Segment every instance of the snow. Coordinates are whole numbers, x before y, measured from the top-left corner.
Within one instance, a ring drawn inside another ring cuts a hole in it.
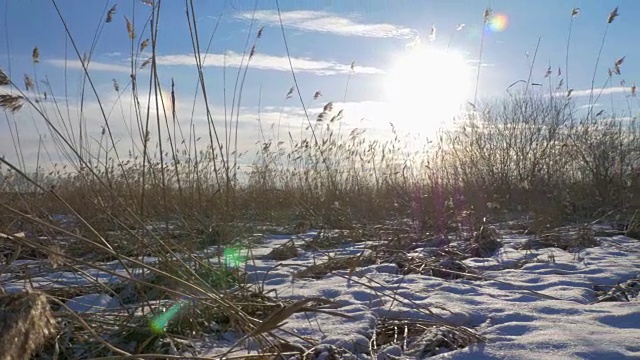
[[[65,304],[70,310],[79,313],[88,313],[99,312],[104,310],[117,309],[120,307],[120,303],[118,299],[112,297],[106,294],[89,294],[87,295],[79,296],[68,300]]]
[[[614,285],[640,276],[640,247],[638,241],[627,237],[598,238],[599,246],[572,253],[556,248],[527,251],[516,249],[524,237],[503,238],[505,245],[489,258],[472,258],[464,261],[467,266],[482,271],[482,280],[448,280],[422,275],[399,275],[395,264],[380,264],[361,268],[349,275],[349,270],[337,271],[318,279],[294,278],[293,273],[314,262],[320,262],[327,257],[319,253],[301,252],[298,257],[284,261],[257,259],[246,265],[250,280],[264,283],[265,291],[274,290],[280,298],[299,299],[321,296],[338,304],[331,309],[354,316],[354,321],[325,314],[312,313],[294,314],[281,329],[314,339],[320,343],[341,348],[356,358],[370,358],[369,341],[378,322],[385,318],[435,320],[442,319],[453,325],[464,326],[477,332],[486,338],[486,342],[438,355],[432,359],[592,359],[640,358],[640,305],[639,301],[591,303],[597,298],[593,288],[597,285]],[[390,359],[398,357],[402,351],[396,344],[379,351],[377,359]],[[263,253],[289,240],[279,237],[268,240],[252,253]],[[357,254],[365,248],[362,243],[333,253]],[[301,344],[300,340],[287,336],[284,331],[277,331],[278,335]],[[213,349],[205,355],[221,354],[220,349]],[[405,351],[404,358],[413,358],[417,355]]]
[[[370,340],[381,322],[396,319],[402,321],[436,321],[466,328],[484,337],[486,341],[451,351],[440,349],[433,359],[602,359],[640,358],[640,303],[636,297],[627,302],[595,302],[599,297],[593,287],[608,287],[640,277],[640,241],[623,236],[598,237],[598,246],[571,253],[558,248],[521,250],[520,245],[529,238],[521,235],[503,235],[504,246],[487,258],[471,258],[463,261],[466,266],[479,272],[478,278],[453,280],[417,274],[401,275],[397,264],[383,263],[359,268],[334,271],[318,279],[299,277],[296,273],[330,258],[359,255],[366,251],[371,243],[346,244],[324,251],[303,250],[303,245],[318,234],[311,231],[301,236],[277,235],[263,237],[264,241],[241,253],[248,259],[243,266],[248,275],[247,281],[259,285],[268,293],[281,299],[297,300],[315,297],[331,300],[333,304],[324,308],[349,315],[349,319],[319,312],[295,313],[276,334],[293,343],[309,347],[301,338],[314,339],[319,345],[315,350],[316,358],[328,358],[332,352],[339,352],[344,359],[371,359]],[[123,280],[111,274],[86,268],[83,272],[61,271],[40,274],[29,281],[4,274],[1,280],[6,291],[15,292],[31,286],[35,288],[81,286],[90,284],[96,279],[106,284]],[[106,294],[96,293],[73,298],[65,303],[75,312],[91,312],[115,309],[121,306],[119,299]],[[377,359],[419,358],[421,339],[405,344],[383,344],[374,354]],[[204,338],[197,344],[202,356],[222,355],[242,334],[225,333],[220,339]],[[298,248],[298,256],[283,261],[268,259],[269,252],[293,239]],[[123,276],[127,274],[118,262],[109,262],[100,266]],[[424,257],[429,249],[416,247],[411,255]],[[36,268],[36,263],[13,264],[14,270],[26,267]],[[255,352],[256,344],[250,339],[243,345]],[[147,257],[142,260],[149,264],[156,263],[156,258]],[[209,249],[203,253],[216,254],[216,249]]]

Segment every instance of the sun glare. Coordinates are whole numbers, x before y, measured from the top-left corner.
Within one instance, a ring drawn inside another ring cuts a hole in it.
[[[419,46],[407,50],[396,58],[387,76],[385,85],[387,102],[396,125],[403,127],[424,136],[431,136],[442,126],[452,121],[453,117],[459,113],[462,106],[466,100],[471,87],[470,67],[461,54],[451,50],[447,51]]]

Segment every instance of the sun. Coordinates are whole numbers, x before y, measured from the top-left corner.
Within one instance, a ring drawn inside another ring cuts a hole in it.
[[[461,107],[467,100],[471,87],[471,68],[463,56],[458,52],[451,50],[443,50],[432,47],[415,46],[398,55],[386,75],[385,85],[385,96],[394,124],[419,133],[423,136],[432,136],[442,126],[452,122],[454,116],[460,113]]]

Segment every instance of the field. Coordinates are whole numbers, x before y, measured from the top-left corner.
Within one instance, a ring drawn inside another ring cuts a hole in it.
[[[589,112],[580,111],[559,76],[545,75],[546,85],[530,85],[535,56],[530,65],[529,79],[519,91],[510,87],[504,97],[484,100],[479,95],[463,109],[453,125],[438,130],[432,142],[415,144],[392,123],[384,138],[373,137],[351,120],[343,102],[322,102],[319,90],[306,105],[290,62],[295,86],[285,94],[279,116],[297,99],[301,124],[291,126],[259,119],[260,138],[250,150],[242,149],[241,99],[248,71],[259,54],[264,28],[250,27],[242,63],[234,69],[235,86],[229,86],[223,120],[214,119],[208,84],[204,65],[207,49],[197,29],[200,19],[192,1],[185,1],[197,90],[193,104],[204,115],[197,131],[188,108],[177,106],[173,77],[168,90],[156,54],[161,2],[145,1],[147,21],[120,15],[117,6],[106,6],[94,42],[115,25],[120,25],[132,53],[128,83],[112,82],[118,100],[104,107],[93,77],[91,51],[77,48],[71,22],[51,1],[70,41],[69,58],[79,64],[83,91],[78,102],[95,97],[97,119],[84,117],[85,105],[70,105],[66,95],[57,94],[37,70],[45,56],[35,47],[30,55],[34,73],[24,75],[24,87],[9,70],[0,67],[0,100],[15,153],[0,157],[0,360],[31,359],[609,359],[640,358],[640,132],[635,85],[630,87],[618,116],[592,112],[594,104],[626,65],[624,56],[616,60],[603,88],[593,87]],[[30,135],[19,131],[27,118],[37,125],[37,151],[22,145]],[[345,76],[345,100],[358,68],[352,63]],[[603,30],[616,25],[618,7],[602,19]],[[486,26],[492,10],[484,12]],[[578,15],[574,8],[566,21]]]

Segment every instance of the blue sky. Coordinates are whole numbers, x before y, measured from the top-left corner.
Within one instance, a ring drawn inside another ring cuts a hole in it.
[[[573,90],[573,98],[579,107],[587,103],[597,55],[610,12],[618,5],[620,14],[609,27],[595,81],[598,89],[608,80],[607,69],[624,56],[620,75],[614,75],[596,106],[625,117],[638,110],[637,98],[629,103],[630,86],[640,79],[640,50],[634,25],[640,13],[640,2],[632,0],[608,1],[505,0],[477,1],[466,0],[416,1],[280,0],[286,36],[304,101],[314,117],[325,102],[332,101],[345,110],[345,126],[383,129],[390,121],[412,132],[417,124],[430,124],[433,118],[450,118],[452,113],[440,111],[441,104],[470,101],[474,99],[481,34],[485,32],[478,95],[479,100],[504,97],[506,88],[515,81],[527,78],[538,39],[540,44],[532,70],[532,81],[555,89],[561,77]],[[202,47],[206,47],[218,18],[220,22],[214,35],[205,73],[213,106],[219,108],[223,102],[223,62],[232,65],[240,60],[248,34],[253,44],[258,28],[265,27],[248,73],[242,104],[246,143],[251,144],[259,138],[255,119],[259,109],[266,125],[272,124],[283,110],[288,126],[296,129],[301,120],[300,103],[295,97],[284,102],[284,96],[293,84],[278,19],[274,0],[243,1],[239,0],[194,1]],[[20,85],[25,72],[40,79],[47,77],[57,97],[64,96],[65,83],[70,101],[77,104],[81,81],[77,59],[65,35],[62,23],[49,0],[4,0],[0,17],[0,67]],[[103,99],[112,109],[117,101],[112,88],[112,78],[124,85],[128,81],[130,52],[124,16],[133,20],[138,42],[150,36],[146,22],[152,8],[139,1],[118,2],[113,22],[104,24],[105,14],[116,1],[57,0],[59,7],[81,52],[89,51],[96,32],[100,34],[89,69]],[[159,39],[157,51],[161,82],[167,90],[171,79],[175,79],[177,98],[188,111],[197,80],[183,1],[164,0],[161,4]],[[411,103],[400,103],[409,109],[401,114],[383,110],[382,103],[389,103],[389,88],[398,89],[400,97],[409,98]],[[581,11],[573,20],[568,70],[565,65],[568,32],[572,9],[578,7]],[[0,121],[0,153],[12,153],[7,144],[7,121]],[[498,19],[508,20],[503,26],[483,26],[483,13],[488,6],[493,10],[490,25],[499,25]],[[227,92],[233,91],[236,68],[227,68]],[[39,47],[41,61],[35,67],[30,60],[33,46]],[[410,55],[418,42],[429,52],[418,57]],[[425,56],[428,64],[438,70],[422,71],[420,65]],[[404,63],[410,69],[398,70],[398,60],[414,59]],[[13,115],[27,117],[26,123],[37,123],[33,114]],[[312,103],[312,96],[319,89],[324,95]],[[90,111],[93,98],[87,95],[86,112]],[[553,69],[551,79],[544,79],[549,66]],[[410,95],[421,90],[429,96]],[[148,48],[139,62],[150,56]],[[441,57],[433,63],[430,56]],[[349,77],[348,91],[345,98],[346,83]],[[350,76],[352,60],[356,64]],[[421,108],[433,109],[422,114]],[[362,122],[362,118],[375,120]]]

